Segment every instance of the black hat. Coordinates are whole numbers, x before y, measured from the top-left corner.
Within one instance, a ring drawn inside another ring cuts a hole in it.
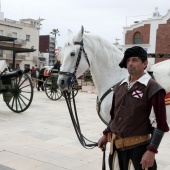
[[[147,53],[142,47],[138,46],[134,46],[134,47],[129,48],[125,51],[124,56],[124,57],[119,64],[119,65],[122,69],[123,67],[126,68],[127,68],[126,65],[127,59],[131,57],[139,57],[143,62],[147,60]]]

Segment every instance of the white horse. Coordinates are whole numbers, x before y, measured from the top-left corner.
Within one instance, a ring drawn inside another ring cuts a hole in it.
[[[98,98],[100,99],[106,91],[112,87],[117,83],[125,78],[127,74],[127,69],[121,68],[118,65],[123,57],[123,53],[116,47],[102,38],[98,36],[87,33],[84,32],[84,28],[82,27],[78,34],[74,37],[70,32],[68,41],[66,42],[62,52],[63,62],[60,71],[66,74],[61,74],[58,79],[58,85],[63,89],[68,88],[68,79],[75,70],[75,66],[77,66],[76,76],[77,77],[81,76],[85,71],[89,68],[91,72],[95,86],[96,86]],[[170,60],[158,64],[151,67],[151,70],[153,70],[153,74],[158,82],[166,89],[166,92],[170,92]],[[107,124],[110,119],[110,112],[112,100],[113,92],[112,90],[103,100],[101,103],[99,117]],[[80,61],[78,65],[77,64],[77,59],[80,54],[81,56]],[[170,106],[167,110],[167,115],[170,115]],[[168,67],[162,67],[165,63],[168,64]],[[80,48],[84,48],[81,53]]]

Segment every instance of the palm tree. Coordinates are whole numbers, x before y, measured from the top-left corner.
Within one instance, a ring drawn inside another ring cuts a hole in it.
[[[59,31],[58,29],[51,29],[53,30],[49,33],[52,34],[55,36],[55,41],[56,39],[57,34],[59,36],[60,36]]]

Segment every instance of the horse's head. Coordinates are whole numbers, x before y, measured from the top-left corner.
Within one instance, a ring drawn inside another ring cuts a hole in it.
[[[68,41],[65,44],[64,48],[63,48],[61,53],[62,57],[62,65],[60,69],[60,74],[58,78],[58,82],[57,82],[59,86],[62,90],[68,89],[68,85],[69,86],[72,79],[72,78],[76,78],[80,76],[89,68],[90,64],[90,62],[86,53],[85,52],[84,48],[83,39],[84,29],[82,25],[80,32],[75,36],[74,36],[69,32],[70,33]]]

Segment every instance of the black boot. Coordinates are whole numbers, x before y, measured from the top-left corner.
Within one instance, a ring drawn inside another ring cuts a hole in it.
[[[37,87],[37,90],[40,91],[40,89],[41,88]]]

